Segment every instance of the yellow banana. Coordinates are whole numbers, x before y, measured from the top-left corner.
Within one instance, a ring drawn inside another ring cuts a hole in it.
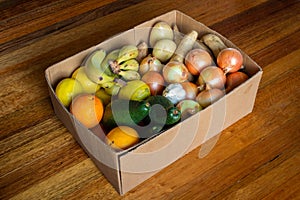
[[[94,82],[98,84],[102,84],[103,83],[112,81],[115,79],[115,75],[111,76],[107,75],[103,69],[102,70],[101,64],[103,61],[106,55],[106,54],[105,50],[101,49],[93,52],[87,57],[84,63],[85,67],[85,71],[88,77],[89,78]]]
[[[101,68],[105,71],[105,73],[111,76],[113,75],[113,73],[110,66],[109,62],[114,61],[118,58],[119,53],[120,49],[116,49],[108,53],[104,59],[101,64]]]
[[[138,71],[139,69],[139,64],[137,60],[133,59],[130,59],[126,61],[119,65],[120,69],[126,71],[130,70],[134,71]]]
[[[112,96],[113,95],[119,94],[118,93],[121,87],[121,85],[120,85],[116,82],[112,81],[114,82],[107,82],[101,85],[103,89],[104,89],[106,93]]]
[[[128,81],[133,80],[137,80],[141,79],[141,78],[140,74],[136,71],[129,70],[127,71],[121,71],[120,70],[119,75],[121,75],[124,80]]]
[[[123,46],[120,50],[118,57],[116,60],[118,64],[120,64],[125,61],[131,59],[136,58],[138,56],[139,52],[137,46],[133,45],[127,45]]]

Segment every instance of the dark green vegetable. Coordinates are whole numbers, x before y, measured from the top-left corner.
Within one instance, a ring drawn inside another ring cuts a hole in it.
[[[104,115],[102,121],[104,128],[108,131],[117,126],[123,125],[130,126],[135,126],[139,124],[146,116],[148,116],[150,109],[150,103],[149,103],[145,101],[139,101],[120,99],[116,99],[114,100],[105,107]]]
[[[174,106],[174,105],[169,99],[165,97],[160,95],[155,95],[157,96],[150,96],[146,101],[150,103],[151,106],[149,114],[151,120],[154,120],[156,123],[164,126],[165,125],[171,125],[179,121],[181,117],[181,113],[179,109]]]

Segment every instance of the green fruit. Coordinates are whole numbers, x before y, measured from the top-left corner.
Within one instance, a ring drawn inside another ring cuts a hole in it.
[[[121,88],[118,94],[118,97],[121,99],[133,100],[140,101],[144,99],[145,99],[151,95],[150,89],[148,85],[144,82],[140,80],[131,80],[133,81],[128,81],[125,86],[121,87]]]
[[[147,116],[148,116],[150,108],[150,104],[148,102],[144,101],[137,101],[121,99],[115,99],[105,107],[104,115],[102,121],[104,128],[108,131],[117,126],[124,125],[134,127],[132,126],[136,126]]]

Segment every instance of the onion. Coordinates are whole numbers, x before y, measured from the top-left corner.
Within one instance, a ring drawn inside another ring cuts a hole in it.
[[[249,78],[248,75],[242,72],[238,71],[238,72],[231,73],[227,75],[226,82],[226,93],[230,92],[232,90],[236,87],[243,83],[244,82]]]
[[[218,100],[222,97],[224,96],[224,92],[222,90],[215,88],[211,89],[205,90],[201,92],[197,95],[196,100],[203,108],[207,107]]]
[[[199,75],[200,73],[205,67],[213,65],[214,63],[212,58],[208,52],[202,49],[194,49],[190,51],[189,51],[185,58],[185,64],[189,71],[192,75]]]
[[[162,75],[158,72],[154,71],[148,71],[143,75],[141,80],[145,82],[149,87],[150,89],[151,95],[158,95],[162,94],[163,91],[165,87],[164,84],[164,79]]]
[[[170,100],[173,104],[177,104],[179,101],[184,100],[191,100],[195,99],[198,93],[198,88],[196,84],[189,82],[184,82],[182,83],[172,83],[167,86],[164,90],[162,94],[164,96]]]
[[[159,60],[155,57],[150,54],[142,60],[139,67],[139,72],[142,76],[143,75],[147,72],[150,71],[154,71],[161,72],[163,66]]]
[[[198,102],[197,101],[188,99],[189,100],[183,100],[179,102],[176,106],[181,112],[181,119],[183,120],[195,114],[202,109],[202,108]]]
[[[223,71],[219,67],[215,66],[211,66],[207,67],[201,72],[199,78],[198,76],[198,81],[200,90],[203,90],[205,87],[210,89],[213,88],[223,89],[225,85],[226,81],[226,77]]]
[[[199,90],[196,84],[195,84],[191,82],[182,82],[184,83],[180,83],[182,87],[185,91],[186,92],[185,99],[191,99],[191,100],[195,99],[197,95]]]
[[[170,61],[172,62],[168,62],[163,68],[163,76],[165,81],[169,83],[180,83],[185,81],[188,80],[189,76],[189,73],[186,67],[183,63],[175,61]]]
[[[235,72],[239,70],[242,66],[243,62],[243,57],[241,53],[241,52],[236,49],[232,48],[226,48],[221,51],[220,52],[217,57],[217,65],[224,70],[225,74]]]

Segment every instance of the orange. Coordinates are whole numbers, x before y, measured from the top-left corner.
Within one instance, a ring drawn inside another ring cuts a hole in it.
[[[105,142],[113,148],[117,150],[126,149],[130,147],[131,147],[139,142],[139,136],[136,130],[130,127],[126,126],[118,126],[113,129],[107,134]]]
[[[88,128],[91,128],[99,124],[103,116],[104,111],[104,107],[102,102],[99,98],[92,94],[81,94],[83,95],[76,96],[73,100],[70,107],[70,111],[75,117],[77,119],[84,125]]]

